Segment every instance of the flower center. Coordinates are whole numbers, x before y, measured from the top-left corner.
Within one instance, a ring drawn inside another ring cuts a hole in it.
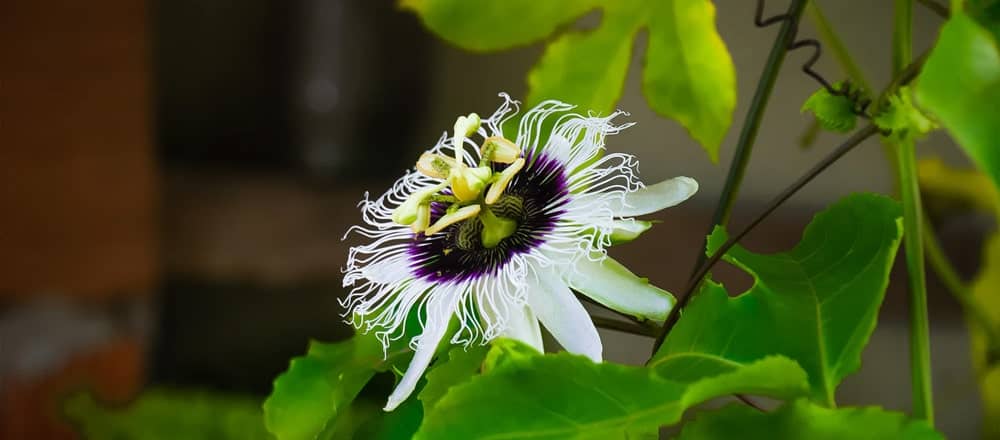
[[[482,210],[479,216],[475,219],[466,220],[458,224],[458,230],[456,234],[456,247],[465,250],[473,250],[480,247],[493,248],[499,245],[503,239],[508,238],[516,232],[519,222],[523,220],[523,200],[520,196],[507,195],[500,198],[498,202]]]
[[[504,193],[491,204],[484,204],[477,214],[454,223],[431,235],[417,235],[408,247],[414,276],[433,282],[462,281],[497,273],[516,255],[526,253],[543,244],[563,213],[563,205],[567,199],[568,193],[563,166],[542,154],[523,169],[510,183]],[[448,215],[449,204],[445,202],[432,202],[430,209],[432,222]],[[490,239],[489,230],[498,235]],[[492,224],[494,218],[499,220],[499,224]]]
[[[480,147],[480,161],[476,167],[467,166],[464,162],[464,145],[468,136],[478,131],[481,122],[479,116],[473,113],[467,116],[461,116],[455,121],[453,142],[454,158],[428,153],[421,156],[416,163],[416,169],[427,176],[445,181],[414,191],[391,215],[396,223],[410,226],[414,234],[434,235],[455,224],[476,219],[480,225],[479,236],[480,243],[487,248],[494,248],[518,229],[517,220],[496,212],[493,206],[503,198],[504,192],[526,163],[521,156],[521,149],[511,141],[499,136],[487,137]],[[437,216],[437,220],[431,225],[431,203],[449,203],[444,215]],[[500,171],[495,171],[498,164],[508,164]],[[450,194],[440,193],[450,187]]]

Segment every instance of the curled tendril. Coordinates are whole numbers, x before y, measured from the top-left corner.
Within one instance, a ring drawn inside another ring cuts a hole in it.
[[[832,95],[845,97],[852,102],[852,112],[858,116],[869,120],[873,117],[868,113],[868,109],[872,102],[866,91],[858,87],[853,86],[849,80],[845,81],[838,87],[834,86],[815,70],[814,66],[821,56],[822,52],[821,43],[815,39],[796,39],[798,22],[792,22],[793,28],[789,38],[788,50],[791,51],[802,48],[813,48],[813,53],[801,66],[801,71],[819,83]],[[755,26],[762,28],[793,19],[788,13],[773,16],[765,19],[763,16],[765,0],[758,0],[754,20]]]

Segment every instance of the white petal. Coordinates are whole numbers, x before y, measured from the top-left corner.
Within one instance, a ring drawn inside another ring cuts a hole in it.
[[[523,342],[533,347],[540,352],[544,352],[543,342],[539,325],[538,320],[529,307],[523,306],[520,310],[516,310],[511,312],[505,331],[503,332],[503,336]]]
[[[622,220],[614,220],[612,232],[610,236],[612,245],[616,245],[631,242],[653,226],[653,222],[649,221],[636,220],[630,218]]]
[[[534,289],[528,292],[527,299],[528,304],[541,322],[562,346],[568,351],[586,356],[598,363],[602,360],[602,345],[596,328],[583,306],[559,277],[552,273],[541,273],[538,278],[539,285]]]
[[[638,277],[612,258],[608,257],[598,263],[582,257],[578,262],[575,269],[567,273],[570,286],[598,302],[614,310],[644,319],[648,319],[663,322],[676,301],[670,293],[649,284],[647,279]]]
[[[628,217],[644,215],[674,206],[686,200],[698,191],[698,184],[694,179],[687,177],[675,177],[627,194],[624,196],[623,206],[612,206],[616,216],[623,217]]]
[[[414,355],[404,375],[390,396],[384,409],[386,411],[392,411],[410,396],[429,365],[437,348],[447,329],[452,313],[444,313],[448,309],[454,310],[457,294],[453,292],[436,297],[432,297],[427,303],[427,318]]]

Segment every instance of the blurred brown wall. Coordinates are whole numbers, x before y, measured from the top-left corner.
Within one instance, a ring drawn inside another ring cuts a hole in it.
[[[145,2],[132,0],[116,0],[97,2],[43,2],[16,0],[0,3],[0,208],[0,300],[43,292],[65,292],[88,297],[103,297],[125,291],[147,291],[155,277],[154,177],[150,133],[149,60]]]
[[[98,2],[45,2],[26,0],[0,1],[0,286],[0,386],[0,439],[72,439],[70,428],[59,420],[60,398],[68,391],[87,387],[103,398],[123,399],[136,391],[142,380],[144,337],[112,323],[106,326],[117,330],[85,344],[65,345],[73,339],[74,326],[61,320],[45,325],[44,301],[58,301],[66,314],[88,322],[110,321],[123,302],[131,306],[148,301],[156,279],[156,188],[150,125],[149,47],[145,1],[113,0]],[[18,362],[49,348],[56,360],[17,370]]]

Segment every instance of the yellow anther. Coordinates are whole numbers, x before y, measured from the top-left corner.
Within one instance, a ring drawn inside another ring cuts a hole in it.
[[[419,159],[416,164],[416,169],[423,174],[430,177],[442,179],[448,178],[451,169],[456,167],[456,162],[452,158],[436,154],[428,153],[424,153]]]
[[[417,216],[414,222],[409,225],[414,234],[419,233],[425,230],[429,227],[431,215],[429,203],[420,204],[417,210]]]
[[[485,200],[486,204],[493,204],[498,200],[514,177],[525,165],[525,160],[522,158],[518,158],[500,173],[496,181],[490,187],[486,195]]]
[[[413,193],[399,206],[394,209],[392,213],[392,220],[399,224],[406,225],[410,225],[418,219],[419,211],[423,203],[425,205],[426,199],[447,187],[447,182],[441,184],[424,188]]]
[[[479,205],[470,205],[459,209],[453,213],[447,214],[439,219],[432,225],[424,231],[424,235],[432,235],[455,223],[474,217],[480,212],[481,208]]]
[[[493,136],[485,139],[481,148],[481,154],[484,159],[501,163],[512,163],[521,156],[521,149],[513,142],[505,138],[497,136]]]
[[[451,169],[448,180],[451,185],[452,191],[459,201],[471,201],[476,199],[481,195],[487,184],[492,176],[492,171],[490,167],[483,167],[471,168],[462,166],[458,166]]]

